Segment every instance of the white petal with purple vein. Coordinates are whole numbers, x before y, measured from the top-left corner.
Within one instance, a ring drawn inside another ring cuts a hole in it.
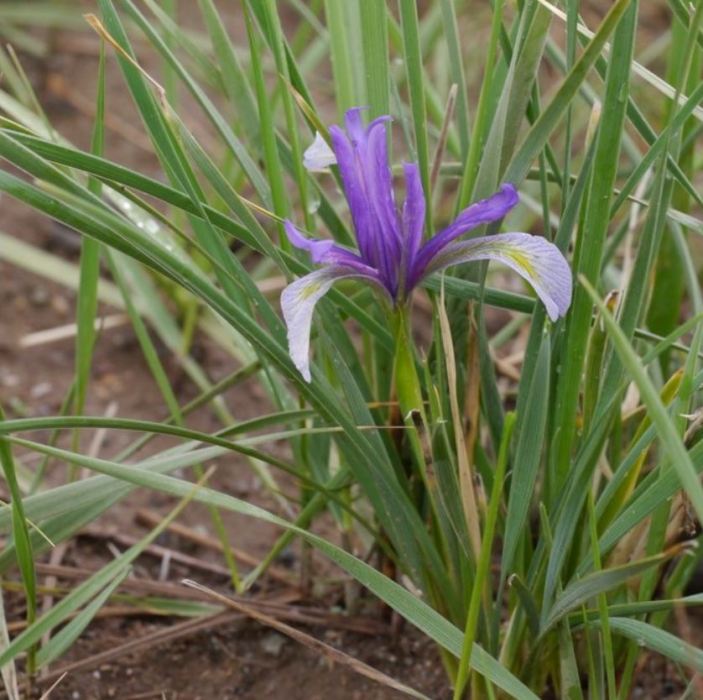
[[[440,251],[428,264],[425,276],[450,266],[472,261],[493,260],[507,265],[529,282],[545,306],[548,314],[552,321],[565,314],[571,304],[572,286],[572,276],[568,263],[557,247],[542,237],[523,233],[504,233],[451,244]]]
[[[281,306],[287,329],[290,357],[307,382],[311,381],[309,353],[312,318],[315,305],[329,290],[336,281],[351,278],[359,278],[378,284],[377,280],[365,275],[360,274],[349,268],[334,266],[316,270],[288,285],[283,291],[281,297]]]

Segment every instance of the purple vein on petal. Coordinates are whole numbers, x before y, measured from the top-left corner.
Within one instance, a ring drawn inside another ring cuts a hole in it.
[[[556,246],[542,237],[519,232],[511,232],[459,242],[455,242],[446,247],[432,260],[427,268],[425,275],[431,274],[452,265],[481,260],[497,261],[508,266],[529,282],[545,306],[548,314],[552,321],[565,314],[570,305],[572,293],[572,278],[569,266],[563,255]]]
[[[377,276],[362,273],[355,269],[343,266],[330,265],[316,270],[288,285],[281,294],[281,306],[287,329],[289,354],[294,364],[307,382],[311,381],[309,353],[311,326],[315,305],[330,289],[335,282],[345,279],[356,278],[364,279],[375,286],[380,284]]]

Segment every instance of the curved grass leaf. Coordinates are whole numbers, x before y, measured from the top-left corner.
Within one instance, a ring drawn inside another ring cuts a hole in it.
[[[636,642],[639,646],[643,646],[653,650],[683,665],[693,668],[699,673],[703,673],[703,651],[673,635],[663,630],[638,620],[625,618],[611,617],[610,622],[612,631],[620,634]]]

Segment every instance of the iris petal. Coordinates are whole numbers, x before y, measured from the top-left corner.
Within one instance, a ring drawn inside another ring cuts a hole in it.
[[[361,258],[370,266],[378,270],[387,289],[392,296],[396,293],[398,282],[398,269],[402,248],[401,228],[394,197],[392,174],[388,158],[386,124],[390,117],[384,116],[375,119],[364,128],[360,107],[348,111],[345,116],[346,132],[335,126],[330,127],[330,135],[356,234]]]
[[[303,165],[308,171],[315,172],[321,172],[326,170],[332,165],[336,164],[337,162],[334,152],[319,132],[316,132],[315,138],[313,142],[305,151],[303,155]]]
[[[320,240],[310,239],[304,236],[290,220],[284,220],[284,227],[288,238],[295,247],[309,252],[313,262],[317,264],[345,265],[353,268],[364,274],[375,274],[375,270],[364,263],[358,255],[336,244],[331,240]]]
[[[406,186],[406,195],[402,215],[406,269],[410,269],[413,265],[415,257],[421,244],[425,220],[425,199],[418,165],[414,163],[404,163],[403,167]]]
[[[450,266],[472,261],[487,260],[498,261],[510,267],[530,283],[545,306],[548,314],[552,321],[565,314],[570,305],[572,292],[572,278],[569,266],[559,249],[544,238],[524,233],[504,233],[450,244],[431,260],[425,272],[425,276]]]
[[[330,289],[335,282],[345,279],[361,278],[374,284],[380,284],[377,277],[359,273],[356,269],[340,266],[329,266],[314,271],[288,285],[283,291],[281,297],[281,306],[287,329],[290,358],[307,382],[311,381],[309,353],[311,327],[315,305]]]
[[[331,126],[329,131],[337,161],[344,191],[352,218],[361,257],[372,267],[376,266],[376,259],[373,236],[372,212],[367,200],[363,180],[364,174],[359,168],[354,146],[343,130],[336,126]]]
[[[383,276],[390,291],[393,295],[397,288],[398,266],[401,258],[402,242],[398,213],[395,202],[391,169],[389,164],[385,123],[376,120],[368,127],[366,149],[360,149],[359,155],[362,160],[365,173],[365,183],[368,200],[374,214],[374,226],[373,235],[375,240],[378,259],[377,265]]]
[[[345,116],[345,124],[347,132],[353,144],[361,143],[365,140],[366,132],[363,123],[362,113],[367,107],[355,107],[346,111]]]

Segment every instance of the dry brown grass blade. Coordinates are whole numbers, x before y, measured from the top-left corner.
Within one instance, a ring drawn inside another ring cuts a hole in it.
[[[355,672],[385,686],[406,694],[412,697],[428,700],[426,696],[412,688],[401,683],[363,662],[313,637],[239,601],[216,592],[194,581],[185,579],[184,585],[209,595],[215,600],[267,626],[272,628],[311,649],[322,654],[330,660],[348,667]]]
[[[210,536],[196,531],[178,522],[169,524],[167,530],[189,541],[218,552],[222,552],[222,545],[220,541]],[[266,569],[266,574],[281,583],[291,586],[296,584],[289,572],[275,566],[271,566]],[[150,510],[140,509],[136,515],[137,522],[152,527],[162,521],[162,516]],[[254,567],[260,563],[257,558],[242,550],[233,547],[232,551],[238,563],[242,563]]]
[[[41,696],[39,700],[49,700],[51,694],[63,680],[67,673],[63,673]]]
[[[348,630],[362,634],[378,636],[388,634],[388,628],[386,624],[374,618],[360,616],[354,617],[332,613],[325,610],[306,607],[296,607],[290,604],[300,601],[301,595],[299,590],[291,588],[279,592],[273,597],[247,599],[249,605],[279,618],[314,626],[321,626]],[[173,598],[179,600],[192,600],[211,603],[212,597],[194,589],[185,589],[180,585],[164,582],[141,579],[127,578],[120,585],[118,590],[139,594]],[[38,573],[51,575],[70,580],[83,580],[95,573],[93,570],[51,565],[39,562],[37,566]],[[19,589],[19,584],[12,586]]]
[[[229,578],[231,574],[230,570],[218,564],[203,560],[160,545],[149,545],[143,552],[161,559],[168,557],[171,563],[181,564],[191,569],[205,571],[212,574]],[[106,539],[114,541],[118,545],[129,547],[137,543],[140,539],[123,533],[114,528],[89,527],[81,531],[80,535],[96,539]]]
[[[434,193],[446,145],[449,130],[453,117],[458,89],[457,83],[451,85],[449,92],[445,110],[445,114],[438,141],[434,157],[430,178],[430,196]]]
[[[28,348],[35,347],[57,342],[74,339],[77,333],[77,323],[69,323],[25,334],[20,339],[18,344],[19,348]],[[107,315],[97,319],[94,324],[95,332],[108,330],[126,325],[130,322],[129,317],[125,314],[117,313]]]
[[[466,441],[464,439],[464,427],[458,401],[456,364],[450,325],[445,306],[444,286],[442,286],[440,299],[437,305],[447,376],[447,382],[458,463],[461,498],[471,546],[474,557],[478,561],[481,548],[481,540],[477,501],[469,455],[468,447],[476,438],[471,436],[471,430],[477,430],[478,408],[478,383],[476,379],[478,375],[470,359],[470,384],[467,394],[469,425]],[[472,315],[472,308],[468,311]],[[472,328],[471,335],[475,335]]]
[[[125,60],[132,64],[132,66],[138,70],[144,78],[157,92],[162,102],[166,104],[166,92],[163,86],[147,73],[144,69],[120,44],[107,30],[99,18],[94,13],[88,13],[83,16],[85,20],[101,39],[107,43]]]
[[[208,598],[194,591],[184,591],[183,587],[172,583],[144,579],[130,578],[125,579],[119,586],[119,591],[127,591],[140,594],[169,597],[183,600],[183,599],[209,602]],[[54,575],[61,579],[74,580],[83,580],[95,574],[97,569],[78,568],[60,565],[56,566],[47,563],[37,562],[36,567],[39,574]],[[286,602],[291,602],[300,599],[299,592],[289,589],[286,594]]]
[[[44,587],[47,592],[44,595],[42,603],[42,614],[47,614],[54,604],[54,595],[51,591],[57,587],[57,577],[49,573],[44,582]],[[51,550],[50,559],[50,563],[57,566],[60,565],[68,548],[68,542],[64,541],[59,543],[56,547]],[[50,638],[51,634],[48,630],[42,638],[42,646],[46,645]],[[41,678],[46,675],[48,669],[44,668],[41,672]]]
[[[192,635],[204,630],[208,630],[243,619],[242,615],[229,612],[224,612],[202,619],[191,619],[145,635],[137,639],[131,640],[123,644],[68,664],[48,674],[44,680],[50,681],[67,674],[88,670],[109,662],[124,655],[151,648],[157,645],[168,643],[180,638]]]
[[[150,617],[161,618],[174,617],[173,613],[168,611],[123,605],[109,605],[101,608],[93,617],[94,620],[114,618],[120,618],[137,617],[141,618]],[[27,624],[26,620],[18,620],[8,625],[8,631],[14,634],[18,634],[27,628]],[[75,618],[80,612],[73,612],[65,618],[67,622]]]

